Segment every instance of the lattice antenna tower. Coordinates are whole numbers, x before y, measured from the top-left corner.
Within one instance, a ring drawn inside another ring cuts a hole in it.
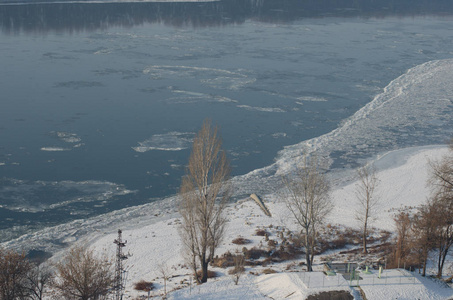
[[[125,256],[122,249],[127,246],[126,245],[127,241],[122,241],[122,232],[119,228],[118,233],[118,238],[114,240],[114,244],[118,245],[117,246],[116,262],[115,279],[115,283],[114,287],[115,293],[115,300],[122,300],[123,293],[124,287],[124,280],[123,275],[125,271],[123,267],[123,261],[128,258],[126,254]]]

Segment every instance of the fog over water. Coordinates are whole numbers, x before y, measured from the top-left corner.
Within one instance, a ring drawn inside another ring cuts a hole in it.
[[[261,1],[224,0],[212,2],[186,2],[110,3],[106,1],[0,1],[0,243],[46,227],[97,216],[124,208],[161,200],[176,193],[190,153],[191,140],[205,118],[210,118],[220,126],[226,149],[236,177],[238,198],[253,192],[265,193],[276,186],[279,174],[287,172],[302,152],[319,150],[329,157],[333,171],[356,167],[358,161],[388,150],[420,145],[439,144],[452,134],[452,85],[445,79],[452,75],[453,37],[451,30],[453,6],[450,1]]]

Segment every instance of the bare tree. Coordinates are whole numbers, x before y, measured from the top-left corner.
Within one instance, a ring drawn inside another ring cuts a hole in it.
[[[231,189],[228,182],[230,171],[229,163],[222,148],[222,144],[217,127],[213,127],[210,121],[206,120],[194,139],[192,151],[186,173],[182,180],[180,192],[181,200],[179,211],[182,217],[182,222],[180,233],[185,252],[191,257],[190,262],[198,283],[203,283],[207,281],[208,273],[208,263],[213,259],[215,250],[221,241],[224,235],[226,220],[223,216],[223,212],[231,194]],[[201,279],[196,275],[197,257],[202,271]]]
[[[27,296],[28,292],[26,289],[26,283],[27,275],[31,268],[31,265],[24,254],[20,254],[12,250],[5,250],[0,247],[0,300],[12,300],[22,298]]]
[[[82,300],[101,299],[110,293],[114,280],[113,266],[112,261],[105,257],[95,255],[94,251],[84,246],[76,246],[70,250],[66,256],[56,265],[57,275],[54,283],[54,287],[61,297],[67,299],[80,299]]]
[[[395,227],[396,227],[397,239],[393,259],[390,263],[389,267],[393,267],[398,264],[398,262],[406,259],[410,255],[411,249],[412,238],[413,222],[413,217],[407,212],[402,211],[394,217]]]
[[[52,283],[54,275],[49,266],[42,264],[37,264],[32,268],[30,269],[26,277],[25,287],[31,299],[42,300],[44,296],[44,292],[47,287]]]
[[[357,202],[355,214],[356,219],[359,221],[362,227],[362,233],[363,253],[368,253],[367,248],[367,244],[368,226],[370,222],[375,216],[377,207],[379,203],[379,198],[375,196],[375,192],[378,182],[378,180],[374,166],[366,165],[361,167],[357,171],[359,182],[355,191]]]
[[[238,285],[241,276],[244,274],[245,270],[244,265],[245,267],[245,258],[243,254],[238,251],[240,250],[236,250],[236,252],[233,258],[234,265],[232,269],[228,272],[231,276],[235,285]]]
[[[167,295],[167,291],[166,286],[167,281],[171,278],[172,274],[171,270],[166,263],[162,263],[164,264],[159,264],[158,267],[159,272],[162,277],[164,281],[164,294],[163,298],[166,299]]]
[[[453,212],[449,204],[444,201],[435,201],[431,204],[435,213],[433,222],[435,223],[435,232],[434,230],[437,252],[437,277],[441,279],[446,259],[449,253],[450,249],[453,244]]]
[[[450,143],[449,152],[439,160],[429,162],[431,170],[431,175],[428,181],[428,185],[431,187],[432,193],[429,205],[434,212],[434,216],[433,220],[436,224],[434,233],[436,238],[435,247],[438,251],[437,265],[438,269],[437,276],[442,278],[443,269],[446,259],[453,244],[453,138]]]
[[[435,207],[431,205],[427,204],[420,207],[418,212],[414,216],[413,224],[414,230],[413,230],[415,242],[414,245],[415,250],[419,252],[419,259],[422,266],[423,267],[422,276],[425,276],[426,274],[427,265],[429,252],[435,247],[435,243],[436,237],[435,231],[437,226],[436,214]]]
[[[305,157],[302,166],[298,167],[294,176],[291,178],[287,176],[283,178],[284,187],[283,192],[286,205],[298,223],[302,228],[302,233],[304,237],[303,244],[305,251],[306,262],[308,271],[312,271],[312,267],[316,242],[319,229],[322,224],[324,219],[331,211],[333,207],[329,192],[331,188],[323,171],[320,162],[317,157]]]

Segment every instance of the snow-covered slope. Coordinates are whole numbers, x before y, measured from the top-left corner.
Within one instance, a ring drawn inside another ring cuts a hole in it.
[[[163,291],[163,280],[158,267],[166,267],[173,277],[168,283],[167,289],[185,288],[170,293],[170,299],[267,299],[266,295],[277,299],[291,289],[297,292],[293,295],[303,296],[309,292],[306,290],[307,280],[298,279],[300,275],[289,274],[259,275],[246,274],[236,287],[227,273],[227,269],[214,269],[219,277],[202,286],[190,285],[190,271],[186,266],[180,250],[181,246],[178,231],[179,218],[168,214],[168,218],[150,225],[124,230],[122,237],[128,241],[126,251],[131,254],[127,262],[128,270],[128,279],[126,293],[128,297],[139,294],[132,289],[134,283],[142,279],[155,282],[157,289],[152,293],[160,295]],[[429,187],[425,186],[428,175],[428,159],[437,159],[448,151],[446,147],[434,146],[405,149],[391,152],[377,158],[374,162],[378,169],[379,187],[378,192],[381,202],[378,219],[372,224],[378,228],[394,231],[392,220],[394,213],[392,209],[407,206],[416,206],[424,202],[429,195]],[[255,229],[282,226],[292,230],[298,229],[278,194],[271,194],[263,198],[273,216],[267,217],[253,200],[246,199],[230,205],[226,211],[229,221],[227,235],[217,253],[233,252],[243,247],[231,243],[238,235],[251,240],[249,247],[261,243],[263,238],[255,235]],[[376,284],[370,284],[363,287],[368,299],[411,299],[415,292],[422,299],[443,299],[447,296],[453,296],[453,289],[436,290],[440,287],[431,281],[418,278],[406,285],[400,284],[398,274],[388,273],[387,287],[378,286],[376,278],[369,277],[369,281],[376,280]],[[358,225],[354,218],[354,190],[356,182],[352,179],[348,184],[339,186],[331,192],[336,208],[327,222],[354,227]],[[108,251],[113,255],[115,251],[113,241],[116,237],[115,233],[99,235],[93,245],[96,249]],[[263,267],[247,268],[246,273],[262,274]],[[287,264],[270,266],[277,271],[284,271]],[[321,279],[313,279],[311,289],[315,282],[321,283]],[[349,289],[349,287],[340,285],[337,289]],[[403,281],[408,276],[403,273]],[[323,270],[320,265],[317,270]],[[390,285],[393,279],[394,284]]]

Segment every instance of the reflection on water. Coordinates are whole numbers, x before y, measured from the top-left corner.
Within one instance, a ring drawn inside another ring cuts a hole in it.
[[[15,34],[22,32],[37,33],[45,33],[51,31],[61,31],[68,32],[87,31],[117,26],[128,27],[142,25],[148,23],[162,23],[168,25],[180,27],[192,26],[196,27],[219,26],[244,22],[250,19],[262,22],[289,22],[305,18],[342,17],[360,17],[365,18],[372,17],[438,15],[453,15],[453,1],[447,0],[346,0],[342,1],[326,0],[227,0],[208,2],[159,2],[135,3],[131,2],[117,3],[90,3],[90,1],[80,1],[76,3],[69,0],[65,3],[53,1],[8,0],[0,3],[0,23],[1,29],[4,33]]]

